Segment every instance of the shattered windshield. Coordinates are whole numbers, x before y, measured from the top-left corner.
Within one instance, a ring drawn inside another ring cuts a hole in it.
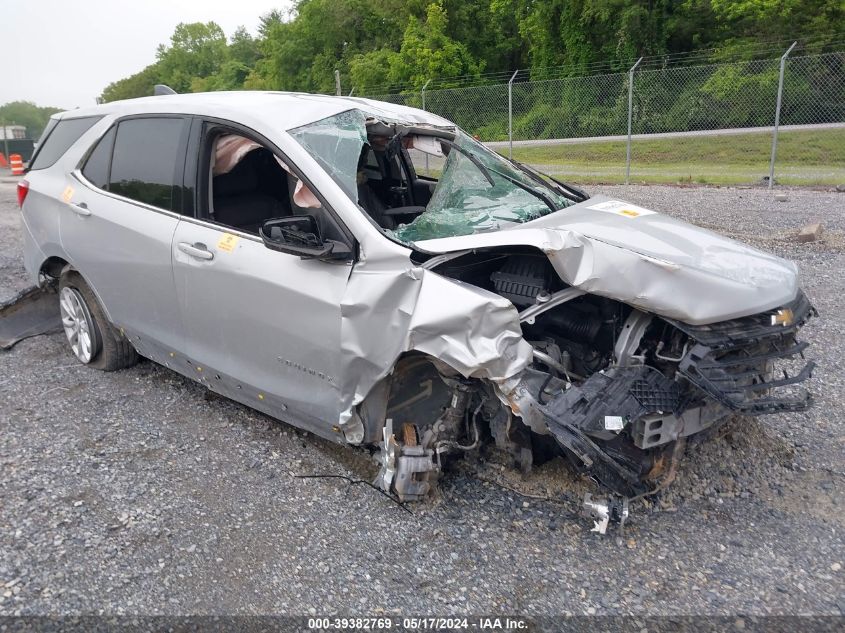
[[[291,135],[304,146],[355,202],[359,204],[388,235],[404,243],[494,231],[533,220],[573,204],[571,200],[542,178],[525,171],[461,131],[449,132],[422,129],[379,121],[366,120],[362,111],[351,110],[293,130]],[[415,177],[406,158],[409,147],[445,160],[436,185],[430,180],[411,182]]]
[[[392,233],[401,241],[408,242],[494,231],[512,224],[529,222],[573,203],[548,186],[531,178],[502,157],[462,132],[458,132],[453,147],[444,149],[449,151],[439,180],[425,211],[409,223],[398,226]]]

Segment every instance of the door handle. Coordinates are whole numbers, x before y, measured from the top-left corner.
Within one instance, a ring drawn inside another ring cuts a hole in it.
[[[78,203],[69,203],[71,210],[78,215],[86,217],[91,215],[91,211],[87,208],[87,204],[83,202]]]
[[[178,245],[179,250],[194,258],[204,260],[211,260],[214,258],[214,254],[210,251],[207,248],[204,244],[200,243],[191,244],[186,242],[179,242]]]

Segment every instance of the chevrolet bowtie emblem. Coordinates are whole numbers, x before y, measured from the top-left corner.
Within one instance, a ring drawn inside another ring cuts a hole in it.
[[[794,315],[791,309],[785,308],[779,310],[776,314],[771,316],[771,325],[783,325],[784,327],[788,326],[792,324],[794,320]]]

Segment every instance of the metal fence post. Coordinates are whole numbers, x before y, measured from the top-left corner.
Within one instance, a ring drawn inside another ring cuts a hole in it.
[[[793,42],[792,44],[783,55],[780,60],[779,81],[778,86],[775,115],[772,142],[770,165],[768,184],[768,189],[772,190],[774,179],[774,175],[778,136],[779,121],[782,102],[782,96],[785,68],[785,64],[788,56],[798,42]]]
[[[336,69],[334,72],[335,78],[336,90],[336,94],[337,96],[341,96],[341,87],[340,74],[339,70]]]
[[[629,71],[628,102],[627,136],[626,155],[626,165],[625,184],[628,185],[630,176],[631,149],[632,123],[633,91],[634,72],[644,57],[640,57]]]
[[[513,83],[519,71],[519,69],[515,70],[508,83],[508,126],[509,148],[509,158],[512,159],[513,149],[512,124],[512,89]]]
[[[425,96],[427,87],[431,81],[431,79],[430,79],[426,81],[421,90],[422,108],[424,111],[426,107],[425,102]]]
[[[425,96],[427,87],[431,81],[431,79],[426,81],[421,90],[422,109],[425,110]],[[429,160],[428,153],[425,153],[425,165],[426,175],[429,176]]]

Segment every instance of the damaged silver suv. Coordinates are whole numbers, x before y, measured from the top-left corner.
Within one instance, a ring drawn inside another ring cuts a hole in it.
[[[339,442],[373,447],[381,466],[377,484],[404,500],[420,499],[432,489],[445,461],[496,446],[527,471],[538,460],[563,453],[574,466],[624,498],[645,494],[669,482],[687,437],[719,424],[733,414],[755,415],[804,410],[812,399],[799,385],[812,373],[795,334],[815,312],[799,288],[794,264],[639,206],[587,193],[492,152],[448,121],[423,111],[369,100],[300,94],[240,92],[158,96],[56,114],[19,190],[24,225],[26,269],[40,288],[4,310],[21,315],[30,303],[59,315],[72,351],[81,362],[107,371],[127,367],[141,355],[202,383],[209,389],[308,431]]]

